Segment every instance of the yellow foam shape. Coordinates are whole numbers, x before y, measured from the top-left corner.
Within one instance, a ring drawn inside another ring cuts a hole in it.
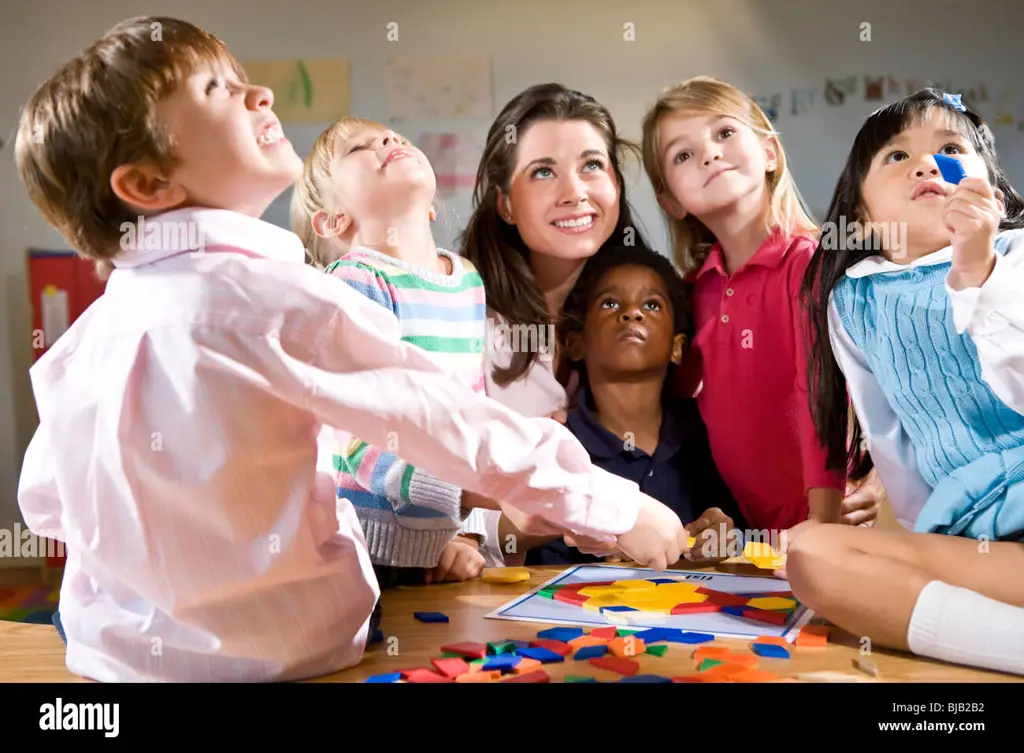
[[[776,569],[785,563],[785,558],[774,551],[769,544],[762,542],[756,542],[752,541],[746,543],[743,552],[743,557],[758,567],[764,569]]]
[[[792,609],[796,607],[796,603],[794,600],[781,597],[761,597],[752,599],[748,602],[748,606],[755,609],[772,610]]]
[[[688,537],[687,544],[688,548],[693,548],[696,544],[696,538],[694,537]]]
[[[502,584],[516,583],[529,580],[530,576],[529,570],[525,568],[520,568],[513,567],[509,568],[488,568],[483,571],[481,578],[484,582]]]
[[[593,597],[595,598],[620,595],[626,592],[621,587],[609,586],[591,586],[585,588],[579,589],[578,593],[583,596]]]
[[[657,586],[656,593],[670,595],[674,597],[682,595],[695,593],[700,586],[695,583],[688,583],[678,582],[680,583],[660,584]]]
[[[583,603],[584,608],[599,612],[603,607],[623,606],[621,597],[617,595],[603,595],[589,598],[586,602]]]
[[[647,580],[623,580],[619,581],[615,581],[610,588],[620,588],[627,591],[631,591],[655,589],[658,584],[653,583]]]

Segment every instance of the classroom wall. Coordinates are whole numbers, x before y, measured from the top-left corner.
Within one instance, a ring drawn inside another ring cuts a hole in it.
[[[861,0],[841,3],[810,0],[624,0],[480,2],[476,0],[298,0],[288,3],[264,3],[257,0],[36,0],[0,6],[0,138],[7,140],[0,157],[0,528],[21,520],[15,499],[21,459],[37,422],[27,372],[31,360],[25,253],[26,247],[63,248],[65,243],[43,223],[24,193],[14,170],[12,141],[20,109],[35,87],[59,65],[120,19],[141,14],[172,14],[206,27],[225,40],[240,59],[349,58],[352,112],[387,121],[384,69],[391,56],[490,55],[493,59],[494,115],[509,98],[531,84],[555,80],[589,93],[609,107],[625,135],[638,139],[641,114],[661,87],[687,76],[706,73],[723,78],[756,95],[782,95],[778,125],[801,191],[820,219],[859,123],[880,103],[864,101],[864,76],[892,75],[906,94],[906,79],[943,81],[963,91],[984,83],[990,100],[977,106],[992,118],[998,109],[1024,119],[1024,86],[1014,81],[1020,70],[1019,34],[1024,25],[1024,4],[1013,0]],[[639,169],[630,168],[631,197],[645,231],[662,250],[667,239],[656,204]],[[1024,134],[1016,122],[998,127],[997,142],[1010,179],[1024,184]],[[491,120],[396,124],[413,139],[424,130],[457,133],[469,143],[481,143]],[[445,201],[438,242],[451,245],[470,207],[467,193]],[[855,76],[856,88],[841,106],[825,102],[826,77],[840,80]],[[299,150],[306,149],[321,126],[285,126]],[[815,99],[805,114],[790,114],[792,90],[815,90]],[[284,199],[267,214],[272,221],[286,222]],[[390,22],[398,23],[398,41],[386,40]],[[861,41],[864,22],[870,23],[870,41]]]

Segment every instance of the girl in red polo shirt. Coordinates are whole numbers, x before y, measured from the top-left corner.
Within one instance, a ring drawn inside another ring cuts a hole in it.
[[[818,440],[808,406],[803,322],[798,292],[819,232],[802,204],[778,136],[760,107],[733,86],[702,75],[666,89],[646,115],[643,126],[644,165],[669,224],[676,262],[694,284],[695,354],[703,383],[696,398],[707,427],[715,462],[751,527],[779,532],[810,518],[822,522],[860,523],[877,515],[878,484],[869,484],[843,505],[846,474],[826,470],[827,449]],[[691,395],[696,382],[679,388]]]

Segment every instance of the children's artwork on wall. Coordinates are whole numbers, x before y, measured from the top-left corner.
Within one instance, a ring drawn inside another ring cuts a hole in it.
[[[457,58],[398,58],[388,61],[387,85],[389,116],[394,119],[407,120],[476,118],[490,120],[493,116],[491,60],[485,57]]]
[[[797,116],[806,112],[814,105],[817,92],[814,88],[805,88],[803,89],[795,89],[791,90],[791,108],[790,112],[792,116]]]
[[[348,61],[344,59],[325,59],[321,60],[271,60],[245,61],[244,65],[250,82],[268,87],[274,92],[274,111],[282,123],[331,123],[348,114],[350,102]]]
[[[449,196],[458,191],[472,189],[475,183],[476,170],[480,155],[477,150],[472,149],[467,140],[454,133],[444,133],[426,132],[420,135],[417,145],[430,162],[436,177],[437,190],[443,196]]]
[[[900,83],[898,79],[891,75],[887,75],[886,80],[887,96],[894,98],[899,96],[900,92]]]
[[[837,106],[844,104],[845,98],[845,89],[842,81],[831,79],[826,79],[825,91],[824,96],[829,105]]]
[[[773,94],[769,96],[755,96],[755,102],[762,108],[771,123],[777,122],[782,102],[782,94]]]
[[[883,99],[884,94],[885,80],[884,76],[879,77],[865,76],[865,89],[864,94],[865,100],[872,101],[877,101]]]

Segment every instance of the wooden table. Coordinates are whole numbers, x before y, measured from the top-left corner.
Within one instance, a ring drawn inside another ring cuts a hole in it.
[[[563,567],[531,568],[531,581],[512,585],[491,585],[478,580],[462,583],[385,590],[382,601],[384,642],[369,647],[362,663],[354,668],[317,679],[310,682],[360,682],[372,675],[419,667],[430,667],[430,660],[441,656],[441,645],[465,641],[484,642],[506,639],[531,640],[545,627],[540,624],[484,619],[484,615],[561,572]],[[870,657],[880,672],[876,679],[855,670],[852,662],[859,657],[860,644],[856,637],[833,628],[827,649],[792,648],[791,659],[760,659],[758,668],[787,677],[823,672],[844,674],[853,682],[1024,682],[1023,677],[966,668],[877,648]],[[65,669],[63,644],[52,626],[0,622],[0,682],[84,682]],[[671,677],[695,672],[692,654],[696,646],[671,643],[665,656],[642,655],[638,657],[642,673]],[[544,665],[555,683],[568,674],[588,675],[600,680],[616,681],[618,675],[569,658],[566,662]],[[677,569],[714,571],[741,574],[764,574],[749,565],[723,564],[715,568],[682,567]],[[450,618],[449,624],[419,623],[412,615],[417,611],[440,611]],[[749,642],[734,640],[719,640],[712,644],[749,652]]]

